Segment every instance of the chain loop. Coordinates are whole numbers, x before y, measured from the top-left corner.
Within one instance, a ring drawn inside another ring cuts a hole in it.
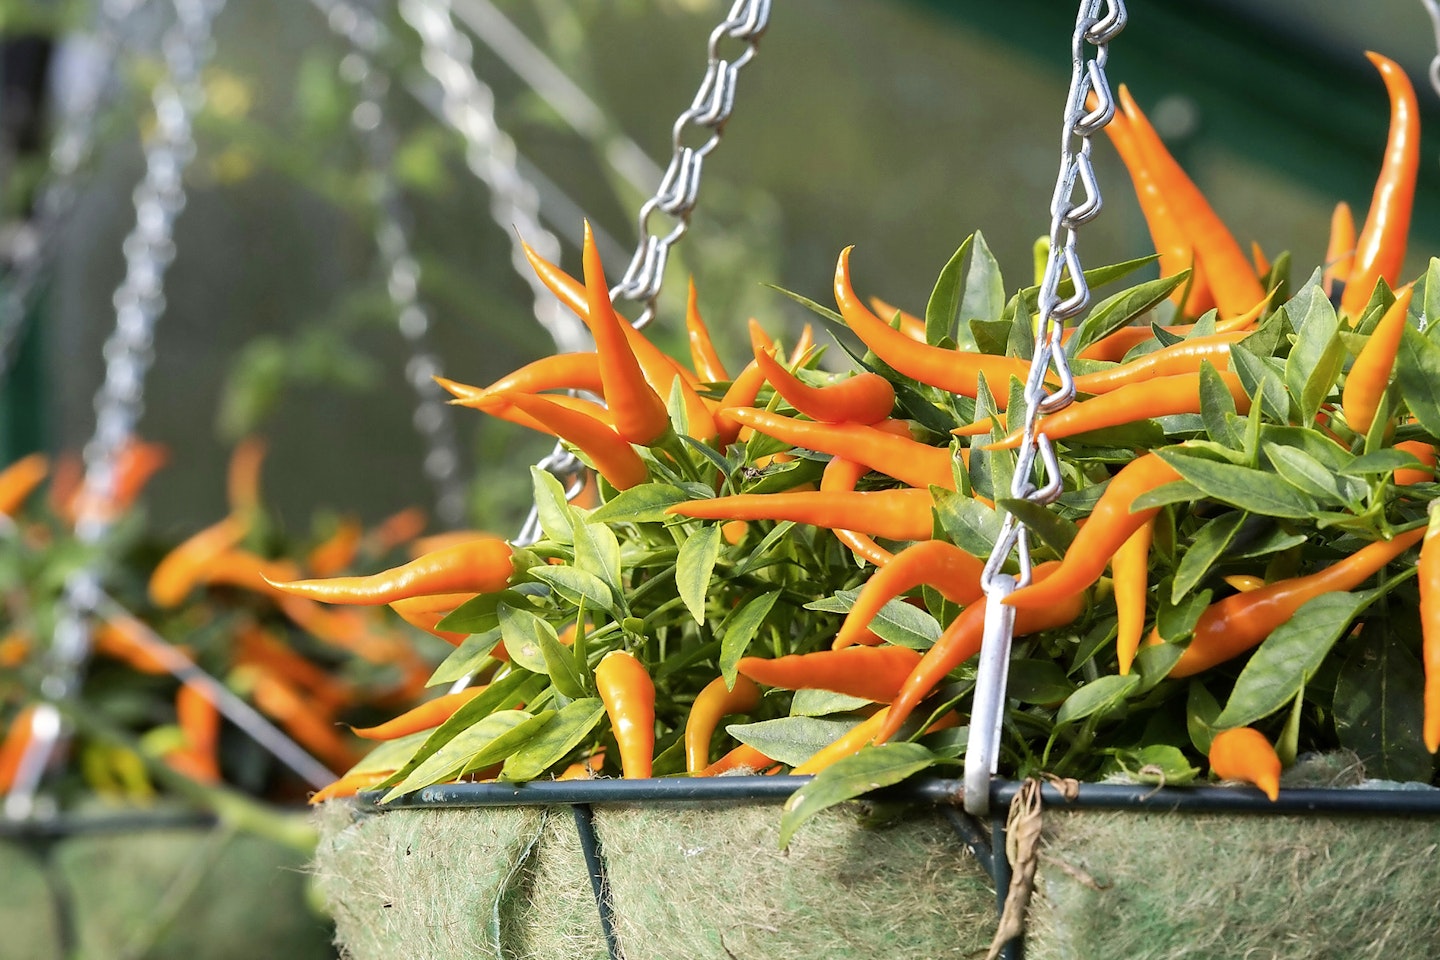
[[[728,15],[710,34],[707,49],[707,68],[689,108],[680,114],[672,129],[672,157],[655,195],[643,204],[638,215],[638,246],[623,276],[611,292],[612,300],[622,298],[642,305],[642,314],[631,323],[641,329],[652,320],[671,246],[685,236],[698,198],[704,158],[717,147],[733,110],[739,72],[753,59],[769,21],[771,0],[736,0]],[[743,43],[744,48],[732,61],[720,57],[720,46],[727,38]],[[657,210],[676,221],[667,232],[655,232],[649,223]],[[690,128],[709,135],[698,148],[686,145],[684,141]]]
[[[160,45],[167,72],[151,92],[156,125],[144,143],[145,172],[133,193],[135,225],[121,246],[126,260],[125,276],[113,296],[117,326],[102,349],[106,362],[105,378],[95,397],[96,429],[83,451],[84,472],[75,527],[77,541],[94,547],[103,539],[111,524],[110,504],[118,456],[132,438],[143,409],[144,379],[153,360],[153,329],[165,306],[163,278],[174,257],[173,224],[186,203],[182,174],[197,152],[190,120],[205,100],[200,73],[212,52],[211,24],[225,0],[174,0],[175,20],[165,32]],[[101,599],[100,571],[93,562],[74,571],[66,580],[40,689],[45,700],[35,706],[30,741],[21,759],[4,806],[7,818],[25,818],[37,813],[36,796],[48,764],[66,734],[57,703],[74,695],[91,648],[90,621]]]
[[[1081,0],[1072,42],[1072,75],[1064,113],[1059,174],[1050,207],[1049,253],[1037,298],[1039,320],[1029,375],[1025,387],[1024,427],[1011,487],[1011,497],[1042,505],[1053,503],[1063,491],[1063,479],[1054,446],[1041,430],[1041,417],[1067,406],[1075,397],[1074,381],[1062,343],[1065,321],[1087,309],[1091,297],[1077,249],[1077,230],[1099,214],[1103,203],[1091,160],[1091,139],[1113,116],[1115,105],[1105,72],[1109,42],[1124,28],[1127,16],[1123,0]],[[966,758],[964,800],[967,811],[980,816],[989,812],[989,780],[996,771],[1015,612],[1002,602],[1006,595],[1030,582],[1032,574],[1028,533],[1024,524],[1007,511],[996,544],[984,568],[981,581],[986,593],[986,618]],[[1017,574],[1002,572],[1013,552],[1018,562]],[[1045,483],[1034,483],[1037,461]],[[1098,105],[1088,110],[1085,104],[1093,92]],[[1063,281],[1071,282],[1070,295],[1062,295]],[[1051,390],[1045,384],[1052,372],[1057,385]],[[1087,44],[1094,47],[1094,56],[1087,56]]]
[[[1428,14],[1432,20],[1437,50],[1440,50],[1440,0],[1422,0]],[[1431,85],[1437,94],[1440,94],[1440,52],[1436,54],[1429,63],[1428,73]]]

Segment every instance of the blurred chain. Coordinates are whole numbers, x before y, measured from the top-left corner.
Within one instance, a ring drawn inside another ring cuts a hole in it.
[[[113,297],[117,326],[104,345],[105,380],[95,396],[96,429],[83,451],[84,469],[75,529],[77,541],[93,548],[103,539],[112,522],[110,504],[118,455],[131,440],[143,409],[144,380],[153,359],[153,326],[165,307],[163,278],[175,255],[172,225],[186,204],[183,176],[196,151],[191,119],[205,101],[201,73],[212,52],[211,24],[225,0],[174,0],[175,19],[159,41],[166,72],[153,88],[154,127],[143,140],[145,171],[133,194],[136,224],[121,244],[127,270]],[[37,814],[36,795],[49,761],[65,737],[57,703],[76,694],[91,647],[91,618],[102,596],[98,561],[94,559],[68,576],[56,615],[56,626],[41,685],[42,702],[34,710],[31,737],[4,805],[7,817],[22,818]]]
[[[754,57],[770,16],[771,0],[736,0],[727,17],[710,34],[707,50],[707,69],[690,107],[679,115],[672,130],[672,158],[654,196],[645,202],[638,215],[639,245],[622,279],[611,292],[611,299],[622,298],[644,305],[642,313],[631,323],[641,329],[653,318],[670,249],[685,235],[698,197],[704,160],[718,145],[733,110],[738,74]],[[667,233],[654,233],[649,222],[658,209],[674,221]],[[721,58],[720,47],[728,37],[744,46],[732,61]],[[698,148],[685,145],[686,133],[692,129],[709,135]]]
[[[95,5],[92,26],[85,34],[69,39],[60,47],[52,73],[60,74],[65,63],[73,68],[64,75],[73,82],[68,86],[55,82],[59,117],[49,154],[46,175],[37,192],[30,219],[12,226],[6,239],[5,285],[0,294],[0,381],[8,374],[33,305],[32,301],[57,239],[77,202],[79,173],[92,157],[98,115],[113,85],[115,62],[123,45],[122,20],[146,0],[103,0]]]
[[[1440,0],[1422,0],[1427,12],[1431,19],[1434,31],[1437,54],[1432,59],[1429,66],[1429,78],[1433,89],[1440,95]]]
[[[427,448],[421,468],[435,490],[436,514],[443,526],[454,529],[464,523],[465,493],[460,478],[460,460],[457,433],[447,395],[433,379],[442,373],[441,362],[429,343],[430,315],[418,296],[420,266],[413,254],[410,211],[392,173],[397,137],[383,106],[392,79],[366,51],[377,49],[382,36],[374,19],[330,15],[327,19],[333,28],[346,27],[353,49],[341,61],[339,75],[356,91],[357,101],[351,112],[351,124],[368,156],[371,200],[376,214],[375,239],[387,281],[387,290],[400,332],[410,350],[404,373],[418,400],[412,420]]]
[[[1123,30],[1127,17],[1123,0],[1082,0],[1072,38],[1072,74],[1064,113],[1060,169],[1050,207],[1049,253],[1037,300],[1039,321],[1029,375],[1025,387],[1024,427],[1010,496],[1039,504],[1053,503],[1063,491],[1063,480],[1053,446],[1043,432],[1042,415],[1062,409],[1075,398],[1074,382],[1062,344],[1065,321],[1085,310],[1091,299],[1077,251],[1077,230],[1101,212],[1101,198],[1090,157],[1093,136],[1109,122],[1116,108],[1105,72],[1109,43]],[[1031,566],[1027,528],[1008,512],[981,579],[987,601],[984,633],[967,748],[964,790],[966,811],[976,815],[988,814],[990,777],[996,772],[1015,610],[1001,602],[1008,594],[1030,582]],[[1001,571],[1013,552],[1019,560],[1015,576]],[[1033,480],[1037,456],[1046,481],[1038,488]],[[1072,293],[1062,299],[1061,283],[1070,280]],[[1052,391],[1045,383],[1052,370],[1058,383]],[[1097,106],[1087,109],[1087,99],[1093,92]],[[1087,57],[1087,46],[1095,48],[1093,57]]]

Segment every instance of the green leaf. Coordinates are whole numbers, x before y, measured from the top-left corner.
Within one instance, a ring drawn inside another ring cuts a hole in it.
[[[1402,468],[1415,468],[1419,463],[1418,459],[1406,451],[1393,448],[1386,448],[1355,457],[1337,472],[1346,477],[1359,477],[1388,474]]]
[[[733,688],[737,674],[736,667],[739,659],[743,657],[766,617],[770,612],[782,591],[775,590],[753,598],[737,609],[727,618],[721,629],[721,644],[720,667],[728,688]]]
[[[1047,704],[1064,700],[1076,690],[1075,686],[1057,663],[1047,660],[1018,658],[1011,659],[1006,688],[1006,696],[1024,703]]]
[[[1404,781],[1429,781],[1435,764],[1422,739],[1424,677],[1420,662],[1403,641],[1380,621],[1367,623],[1361,633],[1359,646],[1340,669],[1334,696],[1335,722],[1340,745],[1358,755],[1364,764],[1367,776]]]
[[[1185,480],[1195,485],[1207,497],[1227,503],[1246,511],[1267,516],[1306,519],[1316,512],[1318,506],[1312,498],[1278,480],[1275,474],[1260,470],[1202,459],[1175,449],[1157,451]]]
[[[538,616],[526,610],[503,605],[499,609],[500,627],[507,651],[512,662],[533,673],[549,676],[549,665],[544,653],[542,637],[558,642],[558,635],[550,624]]]
[[[1140,318],[1166,299],[1189,275],[1187,271],[1174,276],[1143,282],[1115,294],[1096,305],[1079,325],[1066,344],[1066,354],[1074,359],[1087,347]]]
[[[557,595],[572,605],[584,604],[589,607],[602,609],[613,614],[618,614],[615,596],[608,585],[598,577],[572,566],[562,565],[539,565],[528,570],[530,576],[551,586]],[[577,524],[575,530],[581,529],[584,524]]]
[[[564,487],[554,475],[539,466],[532,466],[533,499],[541,526],[546,536],[553,541],[564,544],[573,544],[573,527],[578,518],[574,509],[566,499]]]
[[[949,337],[956,337],[956,325],[965,291],[965,282],[963,278],[964,261],[975,238],[971,236],[967,237],[941,270],[926,306],[925,315],[925,333],[927,343],[934,345]],[[967,327],[966,334],[973,346],[973,337],[969,336]]]
[[[1352,479],[1337,475],[1331,468],[1303,451],[1295,448],[1262,443],[1262,452],[1274,467],[1279,476],[1296,489],[1309,496],[1332,503],[1354,505],[1363,494],[1363,489]]]
[[[1262,414],[1274,421],[1286,422],[1290,420],[1283,378],[1270,358],[1257,356],[1248,348],[1253,337],[1231,347],[1231,364],[1245,391],[1253,399],[1259,397]]]
[[[675,580],[679,594],[697,624],[703,623],[705,618],[705,604],[715,564],[722,546],[721,532],[718,525],[707,525],[682,543],[679,550],[676,567]]]
[[[660,483],[644,483],[621,492],[591,513],[589,518],[592,523],[631,522],[663,522],[672,518],[664,512],[670,507],[695,498],[689,492],[677,486]]]
[[[866,746],[854,755],[841,759],[816,775],[814,779],[799,788],[785,803],[780,828],[780,847],[785,848],[799,827],[807,820],[826,809],[884,786],[898,783],[931,766],[937,759],[932,752],[920,744],[905,742],[892,742],[879,746]]]
[[[526,781],[535,779],[565,757],[587,737],[605,714],[604,704],[597,698],[574,699],[557,713],[522,747],[506,759],[500,775],[501,779],[515,781]]]
[[[790,716],[820,717],[838,713],[851,712],[873,704],[869,700],[825,690],[812,689],[794,691],[790,708]]]
[[[550,712],[534,715],[522,710],[505,710],[493,714],[465,728],[433,753],[386,793],[381,802],[386,803],[434,784],[455,778],[467,770],[497,763],[521,746],[554,715]]]
[[[1026,500],[1002,498],[996,501],[998,507],[1009,511],[1034,534],[1059,555],[1063,556],[1068,550],[1078,531],[1076,524],[1043,505]]]
[[[1241,444],[1241,438],[1233,426],[1233,419],[1237,414],[1234,398],[1215,366],[1210,361],[1206,360],[1201,363],[1199,392],[1201,416],[1210,439],[1216,443],[1237,449]]]
[[[973,498],[955,494],[941,497],[936,504],[936,513],[941,527],[948,539],[957,546],[976,557],[988,557],[998,539],[1004,517],[994,509]]]
[[[427,739],[432,731],[422,730],[399,738],[380,743],[357,763],[346,771],[345,775],[365,773],[386,773],[399,769]]]
[[[1221,714],[1214,724],[1221,729],[1249,725],[1285,707],[1313,677],[1327,655],[1355,618],[1376,597],[1373,593],[1325,593],[1303,604],[1289,620],[1279,626],[1260,644],[1244,667]]]
[[[492,593],[478,595],[465,602],[436,623],[437,629],[460,633],[481,634],[496,628],[499,624],[498,609],[501,604],[522,608],[527,602],[525,595],[513,590],[503,590]]]
[[[1114,756],[1115,765],[1124,773],[1136,782],[1170,785],[1177,785],[1191,782],[1200,774],[1199,768],[1192,766],[1181,749],[1170,744],[1154,744],[1138,748],[1117,750]]]
[[[1206,577],[1213,566],[1225,553],[1247,516],[1241,512],[1228,512],[1208,522],[1197,532],[1176,569],[1171,589],[1172,602],[1177,602],[1196,587]]]
[[[761,541],[746,559],[737,566],[732,575],[737,578],[745,575],[762,561],[768,558],[775,545],[786,537],[795,525],[794,521],[783,521],[778,523]]]
[[[1296,340],[1285,363],[1285,381],[1292,399],[1299,408],[1303,422],[1309,424],[1340,373],[1345,356],[1345,347],[1338,337],[1339,323],[1333,306],[1318,285],[1308,284],[1286,304],[1286,312],[1296,332]]]
[[[1166,483],[1136,497],[1132,502],[1132,511],[1136,511],[1169,505],[1175,503],[1191,503],[1204,499],[1204,495],[1198,486],[1182,480]]]
[[[609,589],[612,600],[619,600],[623,608],[624,594],[621,554],[619,543],[615,534],[606,524],[587,518],[574,526],[575,567],[602,580]]]
[[[998,263],[981,233],[977,231],[974,235],[969,268],[963,288],[963,299],[958,308],[959,332],[956,336],[957,344],[961,350],[970,349],[974,346],[961,341],[961,337],[968,329],[968,321],[974,319],[987,320],[999,317],[1003,312],[1006,302],[1004,283]]]
[[[929,613],[899,599],[892,599],[885,604],[869,624],[870,629],[884,640],[892,644],[922,651],[930,648],[941,633],[940,625]],[[807,603],[805,609],[829,612],[848,613],[859,593],[858,589],[838,591],[834,596]]]
[[[1200,680],[1191,680],[1188,686],[1186,709],[1186,720],[1187,728],[1192,744],[1199,753],[1207,756],[1214,737],[1221,728],[1217,726],[1216,721],[1221,712],[1222,707]]]
[[[1423,308],[1427,329],[1440,326],[1440,258],[1431,257],[1424,283]]]
[[[1328,471],[1344,473],[1345,467],[1355,459],[1351,452],[1332,439],[1314,429],[1286,425],[1264,424],[1261,429],[1259,441],[1262,452],[1271,446],[1295,449],[1324,465]]]
[[[857,718],[825,718],[805,716],[790,716],[745,724],[731,724],[726,726],[726,732],[737,740],[755,748],[768,757],[793,767],[805,762],[816,752],[834,742],[860,722]]]
[[[1103,717],[1121,708],[1126,698],[1140,684],[1140,677],[1132,674],[1123,676],[1117,675],[1102,676],[1082,686],[1067,698],[1056,714],[1055,723],[1061,725],[1072,723],[1092,716]]]
[[[1404,402],[1421,426],[1432,436],[1440,436],[1440,345],[1429,339],[1414,327],[1406,324],[1395,364],[1396,378]]]
[[[1187,637],[1193,632],[1198,619],[1210,602],[1213,591],[1207,590],[1187,594],[1172,604],[1162,603],[1157,613],[1156,627],[1161,638],[1172,643]]]
[[[498,626],[486,632],[469,636],[447,656],[436,669],[427,683],[427,687],[453,683],[461,678],[470,676],[476,672],[490,656],[491,652],[502,637]]]

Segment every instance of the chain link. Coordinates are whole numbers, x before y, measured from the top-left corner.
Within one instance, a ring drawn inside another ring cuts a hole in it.
[[[72,68],[64,74],[72,83],[60,88],[59,120],[49,153],[45,179],[38,189],[30,221],[13,226],[7,239],[6,287],[0,294],[0,380],[8,374],[20,342],[44,268],[51,260],[55,245],[75,205],[79,192],[79,174],[93,156],[97,119],[114,86],[114,67],[122,42],[122,21],[142,0],[112,0],[95,4],[92,27],[83,37],[70,39],[58,52],[56,73],[62,63]]]
[[[707,69],[690,107],[679,115],[672,129],[672,157],[655,194],[641,206],[638,216],[639,244],[622,279],[611,292],[612,299],[623,298],[643,305],[642,313],[632,324],[641,329],[652,320],[670,250],[686,233],[698,198],[704,160],[718,145],[733,110],[739,73],[756,55],[760,39],[769,24],[771,0],[736,0],[727,17],[710,33],[707,49]],[[649,221],[658,210],[674,221],[668,231],[654,232]],[[737,41],[744,47],[731,61],[721,57],[721,46],[728,40]],[[709,135],[698,148],[685,144],[689,129]]]
[[[114,485],[117,456],[132,438],[143,409],[144,379],[153,360],[153,328],[165,305],[162,280],[175,255],[172,225],[186,204],[182,175],[196,153],[191,120],[205,99],[200,72],[212,53],[211,24],[225,0],[174,0],[175,19],[159,42],[167,73],[151,90],[155,124],[144,145],[145,171],[134,192],[135,225],[121,244],[127,270],[112,299],[116,312],[116,328],[104,345],[105,378],[95,397],[96,429],[83,451],[84,471],[75,530],[78,541],[94,547],[102,540],[112,523],[108,505]],[[73,572],[65,583],[41,689],[44,700],[33,713],[32,735],[5,803],[5,815],[15,819],[36,814],[36,795],[48,763],[65,735],[57,703],[74,695],[90,650],[90,619],[101,599],[100,573],[94,562]]]
[[[1440,94],[1440,0],[1421,0],[1433,24],[1437,53],[1432,59],[1429,65],[1428,74],[1431,85],[1437,94]]]
[[[421,469],[435,489],[437,516],[445,527],[456,528],[464,521],[465,496],[460,477],[459,447],[453,414],[434,378],[442,373],[441,362],[429,343],[430,315],[419,297],[420,266],[412,251],[410,210],[390,171],[395,153],[396,133],[388,122],[383,102],[392,82],[388,73],[377,65],[368,51],[377,49],[382,37],[373,18],[331,16],[326,19],[338,32],[343,28],[354,49],[341,60],[339,75],[356,91],[357,101],[351,112],[351,124],[366,152],[370,169],[371,199],[376,213],[375,240],[387,281],[386,286],[399,330],[409,349],[404,375],[418,398],[412,420],[427,448]]]
[[[1077,249],[1077,231],[1101,212],[1102,200],[1090,157],[1093,136],[1110,121],[1116,107],[1105,73],[1109,44],[1124,28],[1127,16],[1123,0],[1081,0],[1072,42],[1072,72],[1063,121],[1060,168],[1050,207],[1049,254],[1036,301],[1039,319],[1033,356],[1024,391],[1024,426],[1010,497],[1044,505],[1055,502],[1064,486],[1054,448],[1043,432],[1042,415],[1064,408],[1075,398],[1074,382],[1062,344],[1065,321],[1084,311],[1091,301]],[[989,812],[989,780],[996,772],[1010,650],[1014,627],[1014,609],[1001,602],[1005,596],[1031,581],[1028,530],[1008,512],[981,579],[987,601],[984,633],[967,750],[964,789],[966,811],[979,816]],[[1001,572],[1013,553],[1019,562],[1017,575]],[[1037,457],[1045,483],[1037,487],[1034,479]],[[1046,385],[1052,371],[1058,384],[1052,389]],[[1062,282],[1071,282],[1070,295],[1062,294]],[[1095,96],[1095,108],[1086,107],[1090,94]]]

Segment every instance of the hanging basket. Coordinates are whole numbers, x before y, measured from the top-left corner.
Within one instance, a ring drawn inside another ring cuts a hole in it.
[[[52,822],[5,824],[0,836],[0,924],[5,941],[0,953],[8,960],[54,960],[59,957],[93,960],[142,956],[149,960],[252,960],[257,957],[315,960],[333,956],[329,926],[308,895],[304,853],[276,841],[216,824],[212,816],[169,812],[68,816]]]
[[[798,784],[787,776],[707,780],[455,784],[433,787],[384,809],[367,803],[333,802],[322,811],[317,873],[335,916],[339,941],[355,960],[405,955],[679,960],[720,957],[869,958],[887,955],[962,959],[984,953],[996,926],[997,906],[990,854],[992,834],[1000,846],[999,886],[1010,884],[1003,848],[1003,817],[1018,784],[997,782],[992,789],[993,826],[958,813],[959,783],[939,780],[878,792],[872,802],[843,805],[805,824],[786,851],[778,849],[779,804]],[[1432,958],[1439,939],[1440,789],[1286,788],[1274,805],[1252,791],[1221,787],[1175,788],[1084,784],[1071,800],[1046,786],[1043,839],[1027,925],[1026,958],[1095,960],[1232,956]],[[607,890],[598,910],[585,848],[590,841]]]

